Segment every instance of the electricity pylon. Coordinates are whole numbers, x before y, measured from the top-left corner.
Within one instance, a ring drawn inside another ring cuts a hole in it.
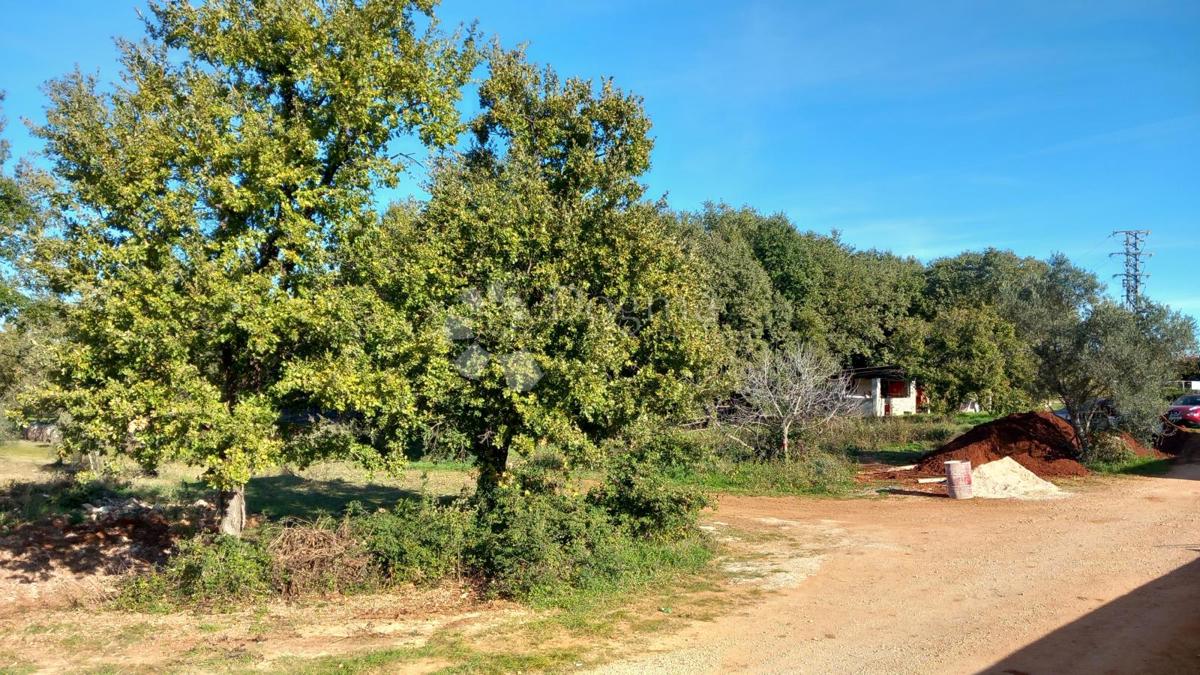
[[[1143,271],[1143,256],[1148,258],[1151,254],[1143,253],[1143,247],[1146,237],[1150,234],[1150,230],[1121,230],[1113,232],[1111,236],[1124,235],[1124,244],[1123,251],[1110,253],[1110,256],[1124,255],[1124,271],[1112,276],[1122,278],[1122,285],[1124,292],[1124,301],[1127,307],[1132,310],[1139,308],[1141,296],[1141,281],[1150,275]]]

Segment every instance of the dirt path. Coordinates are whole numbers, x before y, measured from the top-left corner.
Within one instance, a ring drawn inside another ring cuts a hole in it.
[[[763,595],[733,614],[652,639],[642,656],[601,669],[613,673],[653,672],[1084,673],[1200,673],[1200,464],[1178,466],[1166,477],[1091,481],[1069,499],[1050,501],[973,500],[967,503],[915,495],[850,501],[723,497],[714,518],[716,530],[733,533],[756,558],[728,563],[730,570],[760,565],[762,572],[746,582],[761,585]]]

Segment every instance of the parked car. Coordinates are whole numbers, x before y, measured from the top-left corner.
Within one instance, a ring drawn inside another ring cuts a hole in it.
[[[1165,416],[1168,421],[1176,425],[1194,428],[1200,428],[1200,394],[1186,394],[1173,401]]]
[[[1120,422],[1120,416],[1112,400],[1105,398],[1090,401],[1085,404],[1083,412],[1086,414],[1094,412],[1098,414],[1093,418],[1092,423],[1095,430],[1099,431],[1111,428],[1116,428]],[[1072,421],[1070,412],[1066,407],[1051,412],[1057,416],[1069,422]]]

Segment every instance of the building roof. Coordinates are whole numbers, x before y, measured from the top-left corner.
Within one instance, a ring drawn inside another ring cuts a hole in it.
[[[905,370],[897,366],[873,366],[871,367],[853,368],[846,371],[849,376],[853,378],[870,379],[878,378],[883,379],[890,379],[907,381],[909,379]]]

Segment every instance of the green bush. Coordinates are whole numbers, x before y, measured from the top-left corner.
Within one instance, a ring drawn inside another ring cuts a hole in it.
[[[190,604],[212,607],[222,603],[239,602],[268,595],[273,591],[271,557],[260,543],[226,536],[198,537],[181,543],[177,552],[161,570],[131,579],[124,587],[118,599],[119,604],[132,609],[159,610],[181,605]]]
[[[630,444],[635,456],[647,460],[652,460],[660,467],[667,469],[693,466],[706,460],[730,446],[731,442],[720,431],[713,429],[699,429],[689,430],[674,428],[645,431],[640,438],[635,438]],[[627,454],[618,450],[612,454],[623,456]]]
[[[577,494],[563,457],[543,449],[506,473],[496,489],[443,506],[430,499],[400,502],[392,510],[369,512],[353,503],[343,517],[265,526],[254,533],[255,541],[208,537],[185,542],[162,569],[129,582],[120,599],[126,606],[143,609],[187,605],[208,606],[276,594],[294,596],[325,592],[348,592],[396,582],[434,583],[446,577],[465,574],[484,580],[496,595],[536,601],[593,593],[599,595],[684,568],[693,569],[711,557],[711,547],[694,525],[706,498],[695,488],[667,480],[662,468],[682,456],[674,444],[646,443],[612,460],[602,482],[586,495]]]
[[[627,529],[630,534],[636,537],[676,538],[694,529],[700,510],[709,503],[704,494],[692,486],[669,482],[663,471],[663,457],[654,450],[646,454],[630,452],[618,457],[608,471],[604,481],[590,492],[589,501],[607,512],[614,521]]]
[[[594,575],[610,576],[620,571],[610,567],[614,551],[620,544],[622,534],[605,511],[592,505],[580,496],[553,493],[545,494],[526,492],[509,483],[498,488],[488,509],[480,511],[479,537],[472,555],[476,568],[490,581],[493,591],[510,597],[527,598],[539,594],[553,594],[580,581],[583,576]]]
[[[1105,465],[1122,465],[1130,463],[1137,459],[1137,455],[1127,444],[1119,434],[1110,432],[1103,432],[1096,435],[1083,459],[1086,464]]]
[[[439,506],[429,499],[418,501],[401,501],[390,511],[366,514],[357,508],[350,509],[348,516],[355,536],[360,539],[382,574],[391,581],[434,582],[446,576],[459,574],[462,570],[464,556],[474,537],[474,512],[464,508],[462,504]]]

